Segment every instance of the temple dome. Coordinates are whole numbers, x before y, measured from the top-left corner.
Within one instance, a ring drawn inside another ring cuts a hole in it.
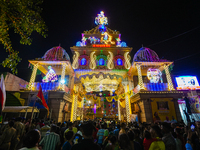
[[[157,53],[149,48],[145,47],[143,47],[139,49],[134,56],[133,61],[133,62],[137,62],[141,61],[146,62],[156,62],[160,61],[159,57],[158,57]]]
[[[65,50],[66,49],[61,48],[63,47],[58,46],[56,47],[54,47],[47,51],[42,58],[45,60],[50,61],[56,61],[65,60],[70,61],[70,57],[69,56]]]

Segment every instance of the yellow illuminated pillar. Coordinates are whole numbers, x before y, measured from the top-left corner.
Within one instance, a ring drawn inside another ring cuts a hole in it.
[[[121,117],[120,104],[120,100],[118,98],[118,118],[121,122]]]
[[[72,123],[73,122],[76,120],[77,108],[78,92],[77,94],[74,94],[72,104],[71,118]],[[77,92],[78,90],[78,85],[74,85],[74,91]]]
[[[64,87],[65,83],[64,85],[65,81],[65,72],[67,64],[65,63],[63,63],[62,66],[62,70],[61,79],[60,86],[61,90],[65,91],[64,90]]]
[[[38,65],[38,63],[37,63],[35,64],[34,65],[34,66],[31,77],[28,88],[28,90],[32,90],[33,86],[33,84],[35,81],[37,71]]]
[[[130,116],[131,112],[130,105],[129,97],[127,93],[128,91],[128,85],[126,81],[125,85],[125,89],[126,97],[125,98],[126,110],[127,122],[130,122]]]
[[[84,98],[83,96],[81,103],[81,119],[83,122],[83,111],[84,107],[83,109],[84,105]]]
[[[164,65],[164,67],[165,71],[168,84],[168,88],[171,92],[171,90],[175,90],[172,82],[171,77],[169,72],[168,65]]]
[[[136,66],[138,73],[138,84],[140,89],[145,89],[144,84],[142,78],[141,68],[140,64],[137,63]]]

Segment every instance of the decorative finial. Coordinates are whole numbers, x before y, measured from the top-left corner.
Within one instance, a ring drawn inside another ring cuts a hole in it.
[[[100,11],[100,14],[97,14],[97,17],[95,19],[95,24],[98,25],[107,25],[108,23],[108,21],[107,16],[106,18],[103,11]]]

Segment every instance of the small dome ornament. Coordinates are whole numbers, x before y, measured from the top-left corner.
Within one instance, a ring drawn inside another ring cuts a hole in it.
[[[151,49],[146,47],[143,47],[139,49],[134,56],[133,61],[134,62],[140,62],[138,61],[147,62],[158,62],[160,60],[156,52],[152,50]]]

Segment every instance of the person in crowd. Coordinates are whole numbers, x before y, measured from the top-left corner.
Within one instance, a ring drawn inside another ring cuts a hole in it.
[[[101,124],[101,126],[98,132],[97,133],[98,142],[97,142],[101,147],[104,139],[104,133],[105,129],[104,128],[104,124]]]
[[[83,124],[82,127],[82,131],[83,137],[84,139],[79,143],[74,145],[71,150],[101,150],[101,147],[98,145],[94,143],[92,135],[93,135],[93,130],[94,132],[95,128],[92,123],[85,123],[87,124]]]
[[[194,132],[190,130],[189,129],[187,136],[188,134],[187,139],[187,141],[185,146],[186,150],[199,150],[200,147],[199,138],[196,133],[197,132]]]
[[[61,145],[63,145],[64,141],[64,136],[65,138],[64,133],[67,128],[67,123],[65,122],[63,123],[62,124],[60,130],[60,135]]]
[[[15,142],[16,138],[16,129],[13,128],[14,124],[14,121],[10,121],[9,123],[8,121],[8,126],[3,132],[2,136],[0,138],[0,150],[9,150],[11,145],[11,143]]]
[[[97,140],[97,134],[99,129],[97,128],[97,124],[98,123],[94,122],[95,129],[96,129],[93,134],[93,137],[96,142]]]
[[[60,137],[59,135],[55,133],[57,128],[56,125],[52,124],[51,127],[50,134],[46,135],[40,142],[39,144],[42,146],[43,146],[43,150],[56,150],[54,149],[59,148],[60,142]]]
[[[174,137],[176,144],[176,150],[182,150],[182,143],[178,137],[177,139],[177,135],[174,131],[172,134],[173,138]]]
[[[164,120],[164,122],[169,123],[171,123],[171,121],[170,121],[168,116],[166,116],[166,120]]]
[[[119,135],[119,145],[122,150],[130,150],[134,149],[134,145],[132,145],[127,134],[125,133],[123,133]]]
[[[116,129],[114,129],[113,133],[118,139],[120,128],[120,124],[117,124]]]
[[[40,131],[41,133],[41,139],[43,139],[44,135],[45,137],[47,133],[50,129],[49,122],[47,121],[45,121],[44,124],[43,128],[42,126]]]
[[[19,149],[22,150],[39,150],[38,145],[39,141],[40,143],[41,138],[40,131],[36,129],[32,130],[31,130],[24,136],[23,141],[23,148]]]
[[[133,129],[134,134],[135,136],[134,137],[134,141],[138,142],[142,148],[143,142],[143,141],[140,137],[140,130],[138,129]]]
[[[71,149],[73,145],[73,141],[72,143],[74,136],[74,132],[73,131],[69,131],[65,133],[65,137],[66,141],[63,145],[62,148],[62,150],[71,150]]]
[[[73,126],[75,125],[71,122],[69,122],[68,125],[68,129],[66,129],[64,133],[68,132],[69,131],[73,131],[75,135],[77,132],[77,128]]]
[[[176,150],[176,142],[170,131],[171,127],[170,124],[166,123],[163,123],[162,127],[163,126],[162,132],[164,133],[164,134],[162,138],[162,139],[165,144],[166,149],[169,150]]]
[[[14,149],[16,149],[18,145],[19,143],[20,145],[20,140],[22,140],[23,134],[25,129],[23,128],[25,127],[21,121],[23,120],[21,119],[23,118],[20,117],[16,118],[16,122],[15,122],[13,127],[16,129],[16,138],[15,142],[11,147],[15,146],[14,147]]]
[[[116,136],[114,135],[109,135],[108,139],[108,143],[105,148],[105,150],[119,150],[119,147]]]
[[[119,136],[122,134],[126,134],[126,125],[127,124],[123,123],[121,125],[121,130],[119,132]]]
[[[177,123],[177,121],[174,117],[173,115],[172,118],[171,123]]]
[[[154,118],[153,119],[154,123],[157,123],[161,121],[160,117],[159,117],[157,112],[154,113]]]
[[[135,137],[134,132],[131,130],[129,130],[127,134],[129,138],[130,142],[132,146],[133,148],[134,146],[134,150],[142,150],[142,147],[138,142],[134,141]]]
[[[185,150],[185,144],[186,144],[182,134],[181,132],[181,128],[177,127],[176,129],[175,127],[175,132],[178,140],[179,139],[181,142],[182,146],[182,150]]]
[[[152,142],[156,141],[156,138],[152,138],[151,135],[151,133],[147,130],[145,130],[144,133],[144,137],[143,144],[144,150],[149,150],[149,148]]]
[[[150,130],[151,136],[152,138],[156,138],[156,141],[152,142],[150,146],[149,150],[165,150],[165,145],[163,141],[162,142],[162,137],[161,130],[157,125],[153,125],[155,126],[152,126]]]

